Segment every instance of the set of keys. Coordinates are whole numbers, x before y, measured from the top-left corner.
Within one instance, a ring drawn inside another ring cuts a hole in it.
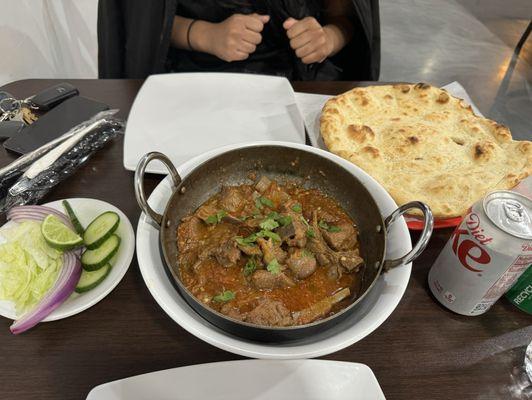
[[[68,98],[79,94],[77,88],[67,83],[61,83],[22,100],[18,99],[6,92],[0,92],[0,123],[10,121],[18,121],[28,125],[32,123],[42,114]]]

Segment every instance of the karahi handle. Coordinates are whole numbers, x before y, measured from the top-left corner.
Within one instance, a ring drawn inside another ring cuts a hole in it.
[[[433,231],[434,221],[432,213],[429,207],[425,203],[418,201],[412,201],[399,207],[386,218],[384,222],[386,232],[389,232],[390,226],[407,211],[413,209],[419,209],[423,215],[423,230],[417,242],[412,249],[412,250],[403,256],[396,259],[389,260],[385,260],[383,269],[386,271],[397,266],[409,263],[416,259],[423,251],[427,245]]]
[[[154,222],[159,226],[162,224],[162,215],[153,210],[148,203],[144,188],[144,177],[147,165],[153,160],[157,160],[162,162],[168,170],[173,182],[174,188],[178,186],[181,182],[181,178],[175,167],[169,158],[165,155],[159,152],[151,152],[144,155],[138,163],[136,168],[134,181],[135,183],[135,193],[138,204],[142,211]]]

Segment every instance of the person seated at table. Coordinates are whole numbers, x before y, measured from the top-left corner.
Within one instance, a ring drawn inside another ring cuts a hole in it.
[[[284,76],[292,80],[378,80],[380,64],[380,38],[378,0],[203,0],[149,0],[100,0],[98,14],[99,78],[144,78],[151,73],[172,72],[242,72]]]

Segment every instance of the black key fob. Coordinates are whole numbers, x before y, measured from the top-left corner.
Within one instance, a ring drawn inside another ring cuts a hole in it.
[[[13,95],[5,91],[0,91],[0,101],[1,101],[5,99],[13,99],[14,97]]]
[[[25,125],[23,122],[19,121],[4,121],[0,122],[0,141],[5,140],[14,136],[18,134],[22,129]]]
[[[48,88],[43,91],[38,93],[32,97],[29,101],[31,105],[42,111],[46,111],[52,108],[63,101],[79,94],[78,89],[72,85],[68,83],[62,83],[49,88]]]

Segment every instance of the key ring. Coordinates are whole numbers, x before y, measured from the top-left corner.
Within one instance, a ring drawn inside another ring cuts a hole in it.
[[[12,113],[21,108],[21,101],[13,98],[5,98],[0,100],[0,112],[3,114]],[[10,109],[5,109],[4,107],[4,103],[6,103],[7,101],[9,105],[10,103]]]

